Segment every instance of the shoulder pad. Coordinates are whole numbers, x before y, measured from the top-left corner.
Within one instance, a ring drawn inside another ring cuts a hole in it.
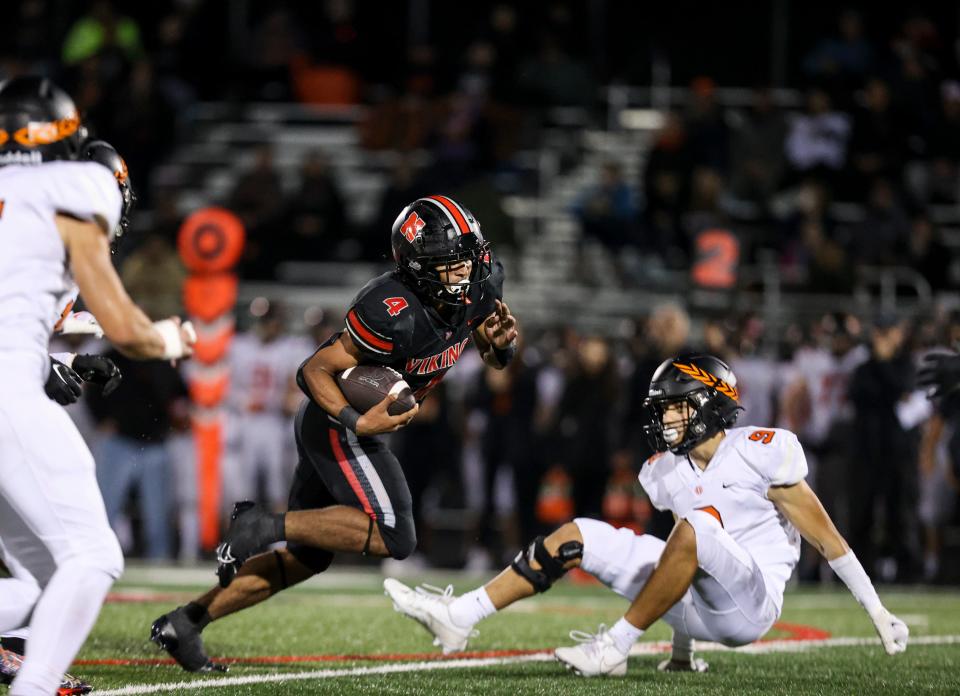
[[[368,357],[381,361],[401,355],[409,345],[413,335],[415,312],[420,311],[420,304],[414,293],[388,273],[369,282],[356,297],[346,317],[346,328],[357,347]]]
[[[664,480],[674,469],[676,462],[675,456],[668,452],[654,454],[642,465],[638,478],[640,483],[654,507],[661,511],[670,509],[669,503],[670,497]]]
[[[730,430],[728,435],[736,438],[733,444],[748,465],[758,473],[769,486],[793,485],[806,478],[808,467],[803,450],[796,435],[789,430],[777,428],[762,428],[748,427]]]
[[[111,233],[119,222],[122,209],[122,198],[116,179],[108,169],[96,162],[74,162],[58,161],[45,164],[35,170],[40,176],[38,178],[45,183],[49,198],[49,203],[54,210],[85,221],[95,222],[104,227],[106,232]]]

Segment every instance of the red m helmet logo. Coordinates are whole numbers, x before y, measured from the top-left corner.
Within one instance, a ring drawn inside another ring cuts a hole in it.
[[[401,226],[400,230],[404,236],[409,242],[413,242],[417,235],[423,228],[425,223],[415,211],[410,213],[410,214]]]

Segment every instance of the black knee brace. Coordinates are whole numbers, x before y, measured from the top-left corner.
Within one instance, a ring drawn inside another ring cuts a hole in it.
[[[531,584],[536,592],[541,593],[549,589],[553,583],[564,575],[568,569],[564,567],[566,563],[576,559],[582,558],[583,546],[581,542],[575,541],[567,541],[560,545],[555,556],[551,556],[544,544],[545,536],[537,536],[529,546],[521,550],[511,564],[512,569]],[[535,559],[541,567],[539,570],[533,568],[529,563]]]

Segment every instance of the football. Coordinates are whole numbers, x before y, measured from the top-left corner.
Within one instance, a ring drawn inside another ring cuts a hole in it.
[[[389,367],[374,365],[360,365],[343,371],[336,378],[337,384],[352,407],[362,414],[380,402],[389,394],[397,394],[397,400],[388,407],[389,415],[399,415],[413,408],[416,401],[410,388],[398,372]]]

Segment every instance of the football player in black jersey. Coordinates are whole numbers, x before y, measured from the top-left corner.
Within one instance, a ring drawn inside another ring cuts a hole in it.
[[[416,414],[418,407],[392,417],[387,410],[394,397],[389,397],[363,414],[350,407],[333,376],[358,364],[381,364],[399,371],[420,402],[473,342],[488,365],[505,368],[515,355],[518,325],[502,297],[503,268],[482,236],[479,223],[466,208],[446,196],[431,196],[414,201],[404,209],[393,224],[391,240],[396,269],[372,280],[358,293],[346,315],[345,329],[332,337],[301,365],[296,380],[308,398],[296,416],[295,431],[299,461],[291,488],[288,513],[274,514],[252,503],[237,503],[230,527],[218,551],[220,586],[154,621],[150,636],[188,671],[223,669],[208,659],[199,632],[212,621],[255,604],[328,568],[336,552],[355,552],[403,560],[416,547],[411,498],[401,466],[382,436],[405,426]],[[285,540],[287,548],[262,553],[270,544]]]

